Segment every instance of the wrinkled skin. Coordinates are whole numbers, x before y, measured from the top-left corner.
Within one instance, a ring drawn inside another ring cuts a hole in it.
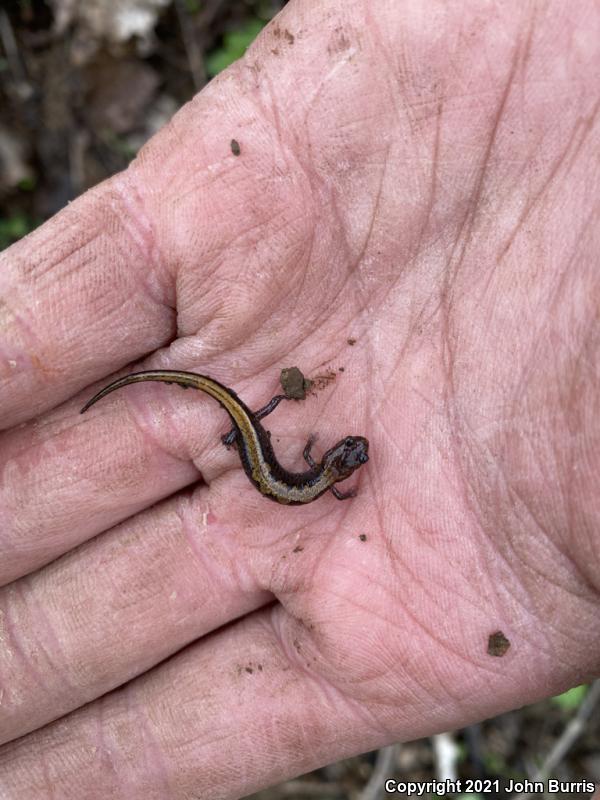
[[[597,4],[295,0],[240,61],[197,96],[149,143],[129,170],[91,191],[0,258],[0,572],[0,713],[2,798],[233,798],[345,755],[459,726],[550,695],[600,672],[599,157],[600,10]],[[274,394],[278,369],[295,363],[312,377],[335,370],[338,378],[302,404],[285,403],[266,421],[283,464],[298,468],[307,434],[319,431],[315,457],[350,429],[370,439],[369,463],[356,473],[359,496],[340,504],[329,494],[302,509],[279,507],[258,495],[219,438],[228,427],[226,416],[211,400],[163,386],[136,386],[80,416],[82,403],[117,371],[159,367],[197,370],[227,382],[255,409]],[[503,658],[487,655],[488,636],[500,630],[511,643]]]

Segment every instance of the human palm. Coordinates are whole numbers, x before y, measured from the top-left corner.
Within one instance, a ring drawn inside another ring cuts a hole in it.
[[[0,731],[6,744],[0,751],[3,796],[69,797],[232,797],[350,753],[463,725],[560,690],[600,671],[598,500],[598,151],[596,80],[600,15],[591,3],[572,20],[558,3],[537,14],[515,2],[492,10],[476,4],[399,4],[296,1],[271,24],[241,62],[214,81],[148,144],[128,171],[95,188],[0,259],[3,364],[0,380],[0,497],[4,626],[0,659]],[[277,506],[257,493],[219,437],[230,427],[222,408],[199,393],[148,384],[123,389],[80,417],[81,405],[117,371],[152,368],[196,370],[229,385],[254,409],[275,394],[278,370],[295,363],[316,380],[316,391],[301,403],[284,403],[265,421],[282,464],[299,470],[308,434],[317,433],[321,453],[346,434],[365,435],[371,460],[349,480],[359,494],[341,503],[328,494],[306,507]],[[511,644],[501,659],[488,654],[489,637],[500,630]]]

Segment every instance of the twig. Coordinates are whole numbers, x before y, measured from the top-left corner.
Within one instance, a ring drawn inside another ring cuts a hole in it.
[[[289,797],[295,800],[300,800],[303,798],[318,798],[318,800],[325,800],[328,798],[336,799],[345,796],[345,790],[342,784],[335,782],[326,782],[303,780],[290,780],[278,787],[278,791],[282,797]]]
[[[205,0],[203,7],[199,15],[199,24],[206,29],[210,28],[222,7],[226,5],[225,0]]]
[[[206,74],[203,56],[198,40],[194,26],[190,24],[189,14],[185,6],[184,0],[175,0],[175,7],[182,35],[184,45],[191,74],[195,89],[198,91],[206,84]]]
[[[532,781],[546,781],[574,743],[584,730],[585,726],[595,707],[600,702],[600,680],[596,680],[590,686],[584,698],[575,715],[566,726],[564,731],[552,748],[541,765],[531,776]],[[517,800],[527,800],[532,793],[523,793],[516,796]]]
[[[33,93],[33,89],[27,78],[18,50],[17,44],[9,16],[3,9],[0,9],[0,40],[4,49],[9,67],[13,75],[13,85],[16,92],[22,101],[30,98]]]
[[[442,733],[432,737],[437,779],[440,781],[457,781],[457,763],[460,752],[459,748],[455,741],[454,735],[450,733]]]
[[[485,773],[485,769],[482,756],[482,744],[481,723],[472,723],[464,729],[465,742],[468,749],[468,756],[470,767],[476,776],[482,778]]]
[[[379,750],[377,756],[373,771],[369,780],[363,789],[358,795],[357,800],[378,800],[383,797],[385,780],[391,777],[397,761],[397,757],[400,747],[397,743]]]

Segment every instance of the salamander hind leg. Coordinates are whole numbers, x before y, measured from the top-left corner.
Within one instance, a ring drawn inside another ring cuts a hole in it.
[[[237,430],[233,427],[228,433],[221,436],[221,440],[224,445],[229,449],[233,445],[237,446]]]
[[[271,413],[279,404],[282,400],[291,399],[284,395],[275,395],[265,406],[253,413],[253,417],[259,420]],[[229,432],[221,437],[223,444],[228,448],[237,443],[237,432],[235,428],[232,428]],[[266,432],[270,435],[270,432]]]

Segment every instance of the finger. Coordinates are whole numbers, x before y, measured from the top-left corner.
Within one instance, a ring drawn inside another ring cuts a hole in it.
[[[236,540],[239,528],[209,512],[208,490],[204,487],[193,494],[180,495],[132,519],[41,570],[0,590],[0,617],[3,643],[0,649],[0,742],[16,738],[102,695],[159,662],[198,637],[258,607],[270,597],[251,576],[244,564],[243,549]]]
[[[177,387],[139,384],[116,393],[82,415],[78,413],[84,399],[71,402],[47,414],[38,421],[4,434],[0,441],[0,548],[4,556],[0,561],[0,585],[27,574],[101,532],[196,480],[201,475],[210,484],[220,477],[224,478],[223,504],[228,506],[233,495],[242,510],[244,502],[274,512],[274,503],[265,501],[244,475],[238,453],[223,446],[219,436],[229,426],[227,415],[214,401],[198,391],[184,392]],[[303,439],[308,406],[285,405],[285,418],[275,425],[295,433],[277,438],[277,454],[287,466],[300,465],[298,441]],[[335,417],[335,430],[327,434],[332,442],[346,434],[358,401],[351,409],[340,410]],[[244,394],[250,405],[260,405],[273,386],[262,389],[263,381],[256,379]],[[313,414],[323,410],[325,406],[309,406]]]
[[[135,800],[152,796],[237,798],[261,786],[346,755],[375,747],[390,738],[381,720],[376,720],[311,671],[316,653],[302,650],[302,639],[281,641],[282,629],[291,624],[277,606],[275,612],[263,610],[191,647],[120,690],[0,750],[0,772],[4,777],[4,800],[27,797],[104,798]],[[408,698],[401,710],[395,709],[394,734],[411,730],[411,714],[420,721],[422,709]]]
[[[0,429],[22,422],[53,406],[93,380],[169,341],[175,330],[172,295],[152,235],[152,223],[146,218],[138,190],[129,171],[87,193],[23,240],[0,254]]]
[[[41,570],[0,590],[0,619],[5,625],[0,652],[0,687],[5,687],[0,718],[0,738],[13,738],[62,715],[118,686],[207,632],[253,610],[268,599],[271,588],[288,590],[308,583],[316,564],[321,562],[323,549],[331,546],[331,537],[323,536],[324,519],[337,528],[344,515],[335,499],[323,498],[321,504],[293,510],[264,500],[250,485],[241,470],[229,470],[194,491],[164,501],[71,552]],[[367,508],[366,500],[351,514],[352,526],[361,526],[358,514]],[[302,530],[315,546],[297,545]]]
[[[0,435],[0,585],[33,571],[84,541],[197,479],[200,475],[193,462],[194,457],[205,464],[211,478],[219,469],[219,463],[214,464],[212,474],[206,448],[216,461],[217,447],[210,444],[218,438],[217,415],[211,416],[209,404],[165,392],[160,418],[155,403],[144,403],[140,393],[120,398],[83,416],[78,413],[83,401],[69,403],[26,425]]]

